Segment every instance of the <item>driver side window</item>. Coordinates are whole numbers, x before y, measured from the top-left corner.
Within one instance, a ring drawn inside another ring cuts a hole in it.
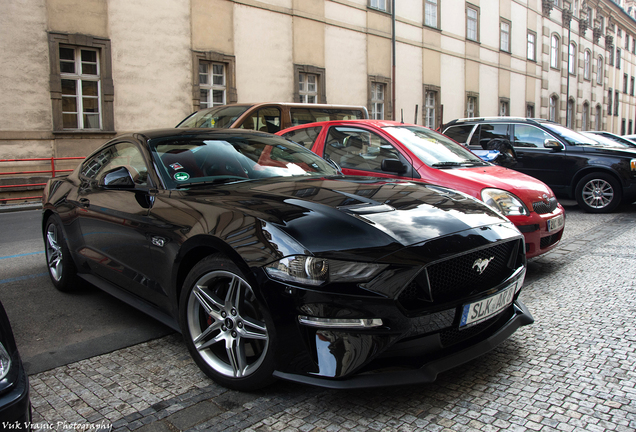
[[[105,173],[115,168],[123,166],[127,168],[130,173],[135,184],[145,187],[148,183],[148,170],[141,153],[133,143],[121,142],[105,148],[85,162],[80,173],[92,180],[99,181]]]
[[[325,158],[333,161],[338,164],[341,168],[345,168],[369,171],[382,171],[381,164],[384,159],[401,159],[399,153],[389,142],[377,135],[369,131],[362,129],[350,127],[332,127],[329,131],[325,146],[324,153]]]

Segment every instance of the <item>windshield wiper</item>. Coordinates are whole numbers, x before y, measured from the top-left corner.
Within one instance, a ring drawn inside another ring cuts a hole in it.
[[[249,178],[239,177],[225,177],[227,178],[222,178],[211,180],[196,182],[186,183],[176,185],[176,189],[193,187],[207,185],[220,184],[251,180]]]

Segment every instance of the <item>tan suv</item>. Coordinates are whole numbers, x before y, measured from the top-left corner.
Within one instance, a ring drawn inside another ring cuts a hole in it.
[[[224,105],[197,111],[189,116],[176,126],[180,128],[242,128],[274,133],[289,127],[320,121],[337,120],[368,119],[368,110],[362,106],[333,105],[323,104],[284,103],[245,103]]]

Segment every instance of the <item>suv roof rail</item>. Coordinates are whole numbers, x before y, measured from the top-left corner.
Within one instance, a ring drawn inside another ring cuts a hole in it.
[[[469,122],[475,122],[494,121],[498,122],[515,121],[521,121],[529,123],[550,122],[555,123],[549,120],[538,118],[532,118],[509,116],[491,116],[489,117],[483,117],[461,118],[453,120],[442,126],[445,128],[452,125],[460,123]]]

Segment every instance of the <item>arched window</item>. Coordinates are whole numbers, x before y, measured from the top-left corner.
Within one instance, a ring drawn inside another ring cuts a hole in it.
[[[601,85],[603,84],[604,66],[603,58],[602,56],[598,56],[597,61],[597,84]]]
[[[576,62],[576,44],[572,42],[569,46],[568,59],[568,70],[569,74],[574,75],[577,67]]]
[[[554,95],[550,97],[549,102],[549,120],[557,122],[556,121],[558,120],[557,116],[558,98],[556,95]]]
[[[594,122],[595,123],[594,128],[597,132],[598,131],[602,130],[602,109],[600,105],[601,104],[597,104],[595,111],[595,115]]]
[[[575,107],[575,103],[574,99],[569,99],[568,102],[568,107],[567,105],[568,110],[566,120],[566,126],[571,129],[574,129],[575,125],[575,114],[576,116]]]
[[[550,67],[557,69],[558,69],[559,62],[558,64],[559,53],[559,38],[557,35],[553,35],[551,39],[550,62]]]
[[[591,62],[591,54],[590,50],[585,50],[584,55],[584,79],[589,80],[590,80]]]
[[[589,128],[589,104],[587,101],[583,103],[582,120],[581,130],[585,131],[590,129]]]

